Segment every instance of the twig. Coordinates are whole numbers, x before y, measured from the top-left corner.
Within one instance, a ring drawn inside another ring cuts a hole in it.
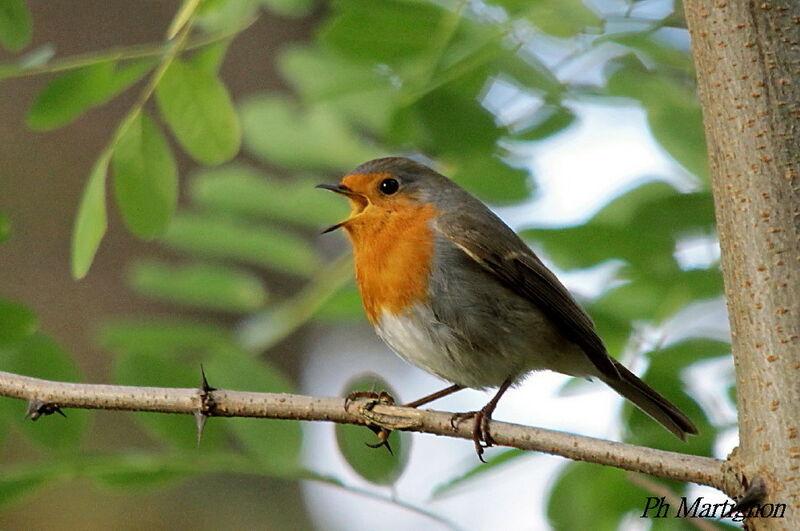
[[[249,417],[378,425],[389,429],[413,431],[472,440],[473,435],[470,423],[452,423],[452,413],[375,404],[362,400],[353,401],[346,410],[344,398],[323,398],[298,395],[209,390],[213,407],[204,411],[208,416],[225,417]],[[591,462],[680,481],[692,482],[724,490],[730,473],[722,460],[653,449],[550,430],[494,421],[490,425],[491,435],[498,445],[559,455],[574,460]],[[57,382],[0,372],[0,395],[66,408],[103,409],[188,414],[195,414],[208,404],[201,389],[139,387]]]
[[[23,67],[16,64],[0,64],[0,80],[10,79],[65,71],[90,66],[98,63],[161,57],[172,46],[169,41],[165,43],[147,44],[113,48],[96,52],[92,52],[59,58],[40,66],[30,67]],[[180,51],[189,51],[231,38],[250,27],[258,18],[254,17],[231,29],[207,35],[191,40]]]

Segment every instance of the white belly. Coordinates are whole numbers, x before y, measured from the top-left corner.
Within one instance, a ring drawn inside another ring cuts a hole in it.
[[[597,370],[577,345],[565,340],[537,315],[531,312],[527,326],[514,329],[499,326],[496,320],[486,320],[475,324],[475,330],[459,332],[438,320],[431,309],[421,304],[417,304],[399,316],[384,311],[375,327],[377,333],[398,355],[414,365],[445,380],[462,386],[480,389],[497,387],[510,378],[516,383],[532,370],[551,370],[576,376],[592,376]]]
[[[460,385],[479,389],[497,387],[510,376],[521,377],[526,371],[521,360],[498,359],[498,350],[492,353],[473,350],[451,328],[437,320],[430,308],[417,304],[409,311],[401,315],[393,315],[384,311],[375,328],[377,333],[393,351],[410,363],[447,381]],[[522,355],[518,352],[515,357]]]

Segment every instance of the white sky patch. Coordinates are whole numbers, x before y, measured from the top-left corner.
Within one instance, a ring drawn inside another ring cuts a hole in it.
[[[684,191],[695,187],[694,179],[668,157],[652,137],[648,129],[644,111],[635,105],[613,106],[574,102],[571,106],[579,117],[577,123],[562,133],[517,149],[529,158],[537,189],[533,201],[521,205],[496,209],[498,213],[515,228],[568,226],[585,222],[610,200],[648,180],[663,180]]]

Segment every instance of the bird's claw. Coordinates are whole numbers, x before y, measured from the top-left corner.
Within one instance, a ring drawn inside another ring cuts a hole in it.
[[[395,405],[395,399],[390,395],[383,391],[379,393],[372,391],[356,391],[349,394],[345,399],[345,410],[354,400],[364,399],[368,399],[364,407],[365,410],[369,411],[376,405]],[[392,456],[393,452],[389,442],[388,438],[392,430],[372,424],[367,424],[367,427],[375,433],[379,442],[374,444],[368,443],[364,443],[371,448],[376,448],[385,447]]]
[[[372,444],[365,442],[366,446],[372,448],[376,448],[385,447],[391,455],[394,455],[388,439],[389,435],[391,434],[391,430],[381,427],[374,425],[368,425],[367,427],[375,433],[379,441],[378,443]]]
[[[352,402],[359,399],[370,399],[365,408],[368,410],[372,409],[376,404],[389,405],[395,405],[395,399],[390,395],[384,391],[377,393],[373,391],[353,391],[345,399],[345,409],[347,409]]]
[[[487,462],[483,459],[484,449],[494,446],[495,442],[490,433],[489,426],[491,415],[483,410],[452,414],[450,421],[451,427],[455,430],[460,422],[470,418],[474,418],[472,436],[474,445],[477,455],[481,462]]]

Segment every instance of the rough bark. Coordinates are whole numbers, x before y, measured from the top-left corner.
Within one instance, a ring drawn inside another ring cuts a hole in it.
[[[744,485],[760,476],[767,490],[764,502],[788,504],[785,519],[750,519],[749,526],[754,529],[800,529],[800,136],[800,2],[796,0],[684,0],[684,4],[691,37],[709,151],[709,158],[737,378],[740,445],[734,456]]]

